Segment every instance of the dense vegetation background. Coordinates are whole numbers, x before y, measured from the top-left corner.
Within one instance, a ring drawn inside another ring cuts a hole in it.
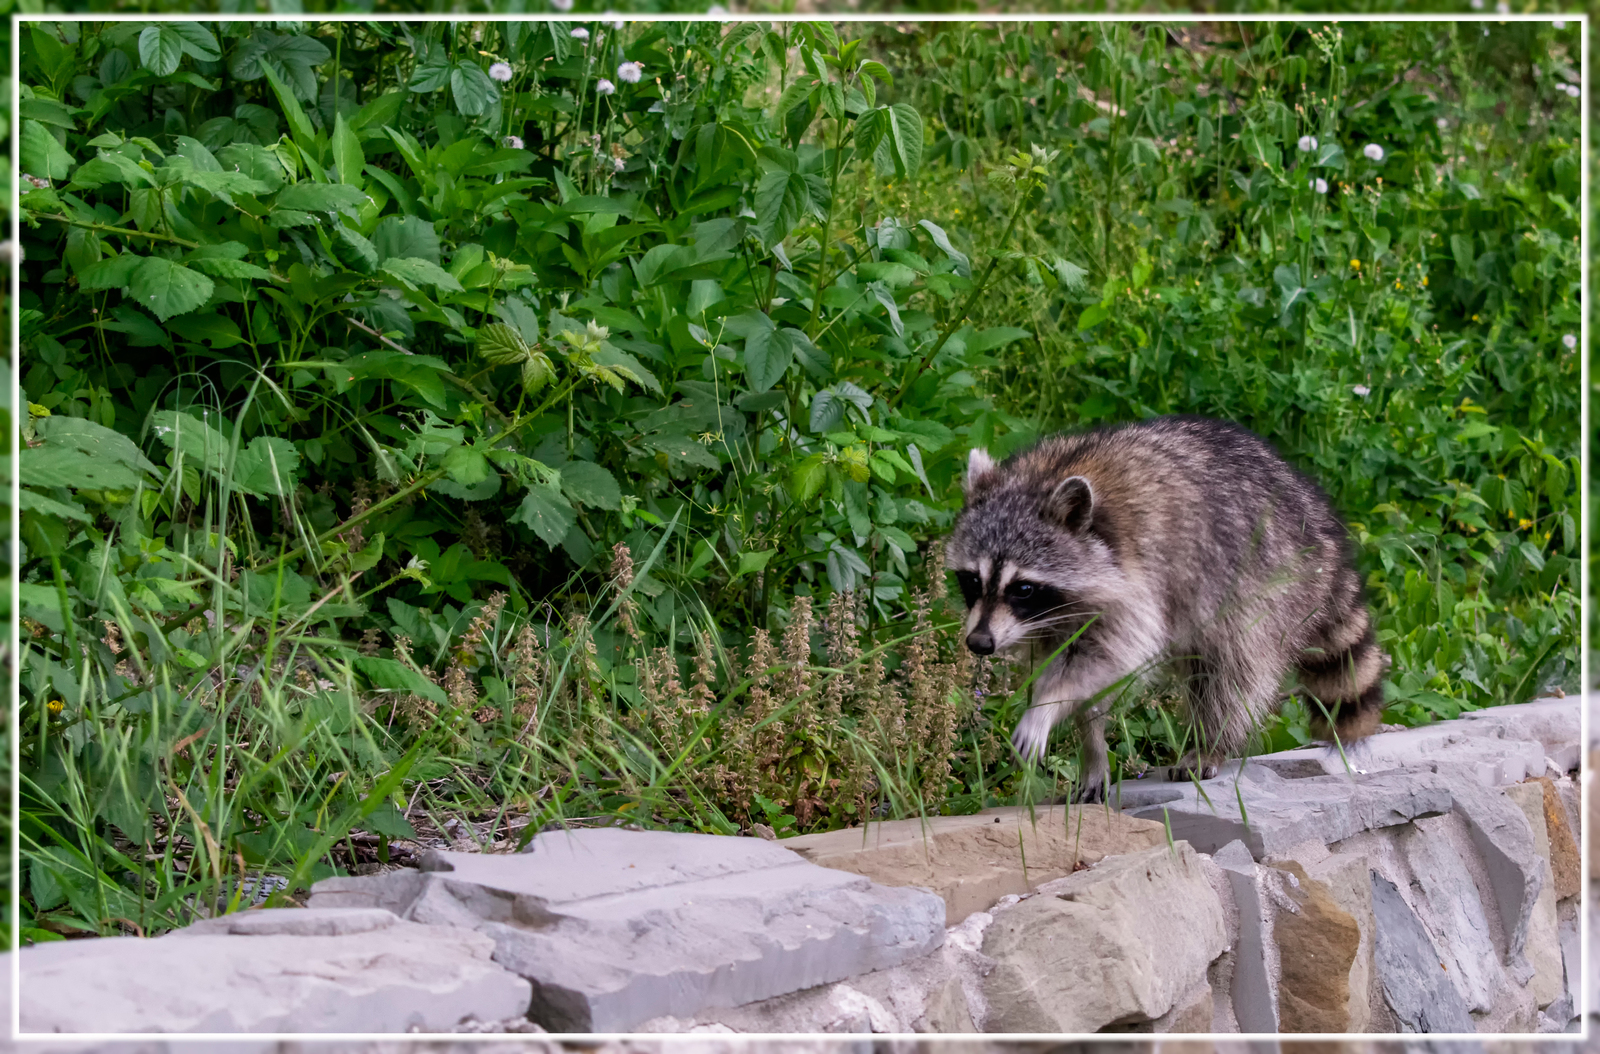
[[[190,22],[22,26],[23,377],[22,768],[25,936],[157,931],[253,893],[264,872],[295,890],[334,869],[375,867],[418,837],[508,847],[550,822],[629,821],[719,832],[820,830],[878,815],[967,810],[1070,790],[1077,763],[1068,737],[1038,772],[1017,766],[1005,742],[1020,699],[1017,671],[975,667],[956,641],[935,544],[959,504],[958,473],[971,445],[1006,453],[1044,431],[1181,410],[1233,418],[1259,431],[1326,485],[1351,521],[1393,671],[1388,718],[1410,724],[1577,684],[1578,173],[1575,27],[1511,24],[905,25],[747,24]],[[1112,737],[1122,773],[1173,760],[1186,728],[1159,680],[1120,699]],[[1305,709],[1295,702],[1258,737],[1263,748],[1305,741]]]

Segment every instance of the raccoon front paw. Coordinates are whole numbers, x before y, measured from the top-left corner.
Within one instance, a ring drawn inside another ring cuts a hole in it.
[[[1053,707],[1035,707],[1024,713],[1012,737],[1013,746],[1025,761],[1036,762],[1042,759],[1046,751],[1050,732],[1054,722]]]
[[[1173,769],[1173,781],[1209,780],[1216,777],[1220,771],[1218,764],[1200,759],[1192,752],[1183,757]]]
[[[1109,768],[1103,766],[1097,769],[1089,769],[1084,772],[1072,795],[1073,802],[1083,804],[1101,804],[1105,802],[1109,780]]]

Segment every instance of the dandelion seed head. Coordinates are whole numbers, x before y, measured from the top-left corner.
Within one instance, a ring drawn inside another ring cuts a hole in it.
[[[1364,147],[1363,152],[1364,156],[1375,162],[1381,162],[1385,156],[1385,151],[1381,146],[1375,143],[1369,143]]]
[[[488,71],[489,78],[502,83],[507,83],[512,79],[513,73],[512,67],[508,63],[502,62],[496,62],[491,65]]]
[[[600,78],[596,84],[596,92],[602,96],[608,96],[614,93],[615,89],[615,84],[608,79]]]
[[[620,80],[627,83],[638,83],[641,79],[643,67],[640,62],[623,62],[618,66],[617,73]]]

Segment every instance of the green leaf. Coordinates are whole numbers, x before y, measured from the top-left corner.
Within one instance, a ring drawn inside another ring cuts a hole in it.
[[[100,291],[126,288],[129,284],[133,274],[144,258],[130,252],[106,258],[79,271],[79,288],[87,291]]]
[[[810,212],[820,219],[825,216],[829,194],[826,182],[819,176],[777,169],[764,175],[758,184],[755,197],[756,229],[764,244],[770,247],[783,240],[806,213]]]
[[[663,391],[660,381],[632,355],[606,343],[593,356],[593,362],[597,365],[619,373],[627,379],[659,394]]]
[[[886,135],[897,178],[914,178],[920,168],[923,149],[923,128],[921,116],[913,106],[899,102],[886,109],[888,121]]]
[[[614,511],[621,509],[621,491],[616,479],[606,468],[592,462],[570,461],[560,466],[561,488],[571,500],[583,505]]]
[[[372,234],[372,240],[380,259],[397,258],[413,258],[425,260],[436,264],[440,263],[440,241],[432,223],[418,216],[391,216],[381,219]]]
[[[201,24],[196,22],[163,23],[172,29],[182,41],[182,47],[184,52],[201,61],[213,62],[221,59],[221,51],[214,35]]]
[[[366,194],[359,187],[340,184],[302,182],[288,185],[275,197],[273,207],[306,212],[323,212],[348,211],[353,213],[366,199]]]
[[[138,36],[138,52],[142,66],[163,77],[167,76],[176,71],[182,56],[184,40],[170,23],[147,26]]]
[[[198,309],[210,299],[214,286],[210,279],[180,264],[158,257],[145,257],[133,272],[128,284],[129,295],[142,307],[152,312],[163,322],[172,317]]]
[[[273,276],[271,272],[256,265],[239,260],[220,258],[204,258],[188,260],[188,265],[194,269],[216,277],[235,279],[263,279],[270,280]]]
[[[332,138],[333,158],[340,183],[360,187],[364,185],[362,177],[365,160],[357,135],[346,122],[342,114],[337,114]]]
[[[451,70],[450,81],[453,99],[459,112],[466,116],[480,116],[499,103],[499,89],[476,62],[461,61]]]
[[[470,486],[482,483],[489,479],[493,471],[485,454],[471,446],[455,446],[447,452],[442,463],[451,480],[459,484]]]
[[[23,124],[20,160],[23,172],[39,177],[54,180],[64,179],[72,169],[74,160],[44,125],[35,120],[25,120]]]
[[[113,458],[92,456],[68,446],[46,445],[38,447],[23,447],[19,452],[20,483],[25,487],[68,487],[74,489],[131,490],[140,483],[139,474]]]
[[[783,379],[793,361],[794,349],[787,331],[757,329],[745,340],[745,370],[747,382],[752,393],[765,392]]]
[[[228,440],[216,429],[189,414],[175,411],[157,411],[151,417],[152,433],[169,447],[198,462],[198,467],[218,476],[222,474],[230,448]]]
[[[416,670],[396,660],[365,656],[357,656],[352,661],[354,668],[376,688],[405,692],[421,696],[441,705],[448,705],[448,697],[441,687],[433,683]]]
[[[366,103],[350,120],[349,124],[353,132],[368,128],[380,129],[385,125],[392,123],[398,116],[407,97],[407,93],[394,90]]]
[[[925,219],[918,222],[927,231],[934,243],[954,264],[956,273],[965,278],[971,278],[970,259],[952,245],[946,232],[931,221]]]
[[[208,313],[186,315],[171,320],[168,324],[169,329],[184,339],[193,342],[204,342],[217,349],[230,347],[244,342],[237,324],[225,315]],[[236,261],[224,261],[231,264]]]
[[[512,522],[526,525],[552,549],[559,545],[576,522],[576,513],[556,486],[545,483],[531,485],[519,508],[511,517]]]
[[[808,504],[820,491],[822,485],[826,478],[826,467],[821,455],[813,455],[795,466],[791,474],[790,487],[791,494],[795,501],[803,505]]]
[[[377,252],[371,243],[359,233],[341,224],[335,227],[334,236],[334,246],[336,254],[343,263],[364,274],[369,274],[376,268],[378,261]]]
[[[1110,309],[1105,305],[1097,303],[1089,306],[1082,311],[1077,322],[1077,331],[1083,332],[1104,321],[1110,316]]]
[[[1001,326],[986,329],[969,336],[966,341],[966,350],[970,353],[984,352],[1012,342],[1029,338],[1033,335],[1027,330],[1016,327]]]
[[[527,344],[515,329],[501,322],[478,327],[476,345],[479,355],[492,365],[511,365],[523,362],[528,358],[530,350]]]
[[[441,267],[429,261],[412,257],[404,258],[390,258],[384,260],[381,269],[384,273],[407,287],[414,288],[425,285],[433,285],[442,290],[453,292],[462,292],[463,288],[457,280]]]
[[[252,80],[265,75],[281,100],[287,94],[303,123],[304,115],[294,98],[309,100],[315,99],[318,85],[314,67],[326,62],[332,57],[331,52],[314,37],[304,34],[279,34],[258,26],[248,38],[237,46],[230,61],[230,71],[238,80]],[[284,103],[284,108],[291,121],[291,128],[298,143],[301,137],[288,103]],[[310,148],[312,138],[308,135],[303,145]]]
[[[233,480],[237,488],[258,495],[288,496],[293,494],[296,484],[295,474],[301,457],[292,442],[283,438],[268,436],[256,436],[248,447],[240,451],[234,465]]]
[[[295,95],[271,65],[263,63],[257,67],[267,80],[284,113],[296,145],[303,151],[315,151],[317,137],[305,113]],[[235,75],[240,76],[235,68]]]
[[[363,822],[364,828],[368,831],[386,838],[398,838],[413,839],[417,837],[417,833],[401,811],[391,802],[385,801],[372,811]]]
[[[756,573],[763,571],[777,553],[776,549],[756,552],[740,552],[738,566],[733,577],[738,578],[748,574]]]

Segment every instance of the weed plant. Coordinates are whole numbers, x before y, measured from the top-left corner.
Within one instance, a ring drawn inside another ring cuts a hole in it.
[[[1572,29],[1435,24],[1162,28],[1120,24],[856,27],[850,40],[826,23],[197,23],[23,23],[21,137],[24,195],[21,788],[25,939],[163,930],[337,873],[394,866],[425,844],[510,850],[550,824],[615,823],[776,835],[1042,798],[1069,789],[1077,767],[1068,738],[1038,771],[1017,764],[1006,741],[1026,691],[1026,666],[976,665],[960,643],[936,543],[956,509],[966,449],[1010,450],[1048,429],[1185,410],[1231,417],[1259,430],[1325,484],[1348,515],[1394,667],[1389,718],[1410,724],[1575,683],[1576,322],[1576,116]],[[1176,760],[1189,736],[1157,679],[1118,696],[1110,724],[1122,774]],[[1259,745],[1303,742],[1305,711],[1292,702]]]

